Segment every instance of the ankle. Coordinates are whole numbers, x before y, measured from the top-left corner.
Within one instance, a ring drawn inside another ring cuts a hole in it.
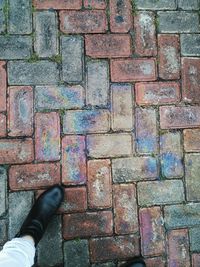
[[[27,241],[33,245],[34,246],[35,246],[35,242],[34,238],[30,235],[25,235],[21,237],[23,239]]]

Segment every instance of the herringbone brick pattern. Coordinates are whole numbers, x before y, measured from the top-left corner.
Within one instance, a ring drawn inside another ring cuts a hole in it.
[[[65,199],[57,214],[50,224],[46,233],[37,250],[36,266],[93,267],[117,267],[130,258],[142,254],[148,267],[200,267],[200,41],[199,0],[43,0],[1,0],[0,6],[0,246],[15,235],[36,197],[50,185],[61,183],[65,186]]]

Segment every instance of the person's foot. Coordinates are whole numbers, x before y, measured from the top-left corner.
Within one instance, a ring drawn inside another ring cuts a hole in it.
[[[33,237],[35,241],[36,246],[42,237],[50,220],[57,210],[63,200],[64,196],[64,190],[60,185],[56,185],[51,187],[40,195],[40,196],[36,201],[29,213],[16,237],[21,237],[27,235],[29,235]]]
[[[143,259],[141,258],[134,258],[134,259],[121,266],[122,267],[146,267],[146,265]]]

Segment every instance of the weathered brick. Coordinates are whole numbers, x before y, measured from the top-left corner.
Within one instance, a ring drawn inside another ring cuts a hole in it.
[[[156,267],[154,266],[159,267],[163,267],[167,266],[165,264],[165,260],[161,257],[154,257],[156,258],[151,258],[145,259],[145,264],[146,262],[147,267]]]
[[[61,21],[60,27],[61,31],[65,33],[102,33],[107,31],[107,21],[105,11],[101,10],[85,10],[83,11],[61,11],[60,14],[60,23]]]
[[[6,116],[5,115],[0,113],[0,137],[5,137],[7,132],[6,129]]]
[[[59,79],[59,73],[57,68],[57,64],[54,62],[49,61],[45,60],[32,63],[24,61],[9,61],[8,64],[8,83],[11,85],[40,85],[57,84]]]
[[[200,152],[200,129],[187,129],[183,131],[184,135],[184,148],[186,152]]]
[[[123,134],[119,133],[121,134],[112,134],[92,135],[88,135],[87,138],[87,145],[88,153],[90,157],[98,158],[102,158],[107,157],[105,158],[113,157],[130,156],[132,152],[131,135],[127,134]]]
[[[35,106],[37,110],[54,109],[73,109],[82,108],[84,105],[84,89],[81,85],[77,85],[75,86],[36,86],[35,89]]]
[[[105,0],[84,0],[84,6],[85,8],[98,9],[105,9],[107,5]]]
[[[6,17],[7,13],[6,15],[4,11],[4,7],[7,3],[6,0],[2,0],[0,3],[0,33],[3,33],[6,29]]]
[[[165,250],[165,236],[164,223],[161,210],[160,207],[154,207],[152,208],[148,208],[140,209],[139,213],[140,225],[141,240],[142,254],[144,256],[158,256],[164,254]]]
[[[195,253],[193,254],[192,255],[192,267],[198,267],[200,264],[200,254]]]
[[[70,214],[64,215],[63,220],[63,235],[64,239],[72,239],[78,237],[85,237],[98,236],[111,235],[113,231],[113,225],[112,212],[110,211],[100,211],[98,212],[90,212],[78,214]]]
[[[183,151],[181,145],[181,137],[180,132],[176,132],[178,133],[166,133],[161,135],[160,140],[160,145],[161,161],[162,175],[167,178],[182,177],[184,176],[184,171],[182,162],[183,158]]]
[[[62,213],[82,212],[84,212],[87,208],[87,192],[85,187],[76,187],[74,188],[65,188],[65,191],[64,200],[59,209],[59,212]]]
[[[103,60],[102,61],[98,61],[92,60],[87,63],[87,72],[86,77],[87,81],[86,94],[86,103],[90,105],[97,106],[106,106],[108,102],[109,86],[109,69],[108,62]]]
[[[6,36],[2,35],[1,37],[0,35],[0,58],[3,59],[25,59],[29,58],[32,52],[32,38],[29,36]]]
[[[28,0],[9,0],[9,14],[8,19],[9,17],[8,24],[8,33],[13,34],[30,34],[32,31],[32,1]]]
[[[34,43],[35,52],[41,57],[50,57],[55,55],[58,54],[58,41],[57,22],[57,17],[56,12],[48,11],[43,11],[41,12],[35,12],[34,14],[34,18],[35,34],[36,32]]]
[[[4,245],[7,240],[7,221],[5,220],[0,220],[0,245]]]
[[[61,183],[60,182],[60,164],[58,163],[46,163],[44,164],[36,164],[16,165],[12,166],[9,170],[9,185],[12,191],[13,190],[37,189]]]
[[[156,75],[155,60],[153,59],[114,59],[112,60],[111,61],[111,80],[114,82],[123,82],[142,81],[152,81],[156,80]]]
[[[140,105],[159,105],[171,103],[174,104],[180,101],[180,84],[177,82],[154,82],[148,83],[150,82],[146,82],[144,83],[136,83],[135,87],[136,93],[136,102]]]
[[[142,154],[145,153],[157,153],[158,149],[157,131],[157,127],[156,110],[152,109],[147,109],[137,108],[136,111],[136,145],[138,153]]]
[[[199,252],[200,250],[200,227],[198,226],[196,227],[192,227],[194,228],[189,229],[190,245],[190,251],[195,252]]]
[[[182,229],[178,230],[173,230],[168,233],[168,253],[169,257],[168,262],[168,266],[171,267],[177,266],[177,267],[181,266],[190,267],[190,263],[189,246],[188,230],[186,229]]]
[[[200,35],[198,34],[181,34],[181,54],[184,56],[200,56]]]
[[[88,177],[87,181],[88,191],[88,203],[90,208],[98,209],[105,208],[110,208],[112,205],[112,189],[111,170],[111,166],[110,160],[90,160],[89,159],[87,168],[88,170]]]
[[[160,1],[154,0],[136,0],[136,6],[138,9],[142,9],[146,10],[150,9],[151,10],[175,10],[176,8],[176,0],[158,0]]]
[[[110,114],[108,110],[99,110],[95,109],[97,110],[85,110],[69,111],[65,112],[65,114],[63,118],[63,132],[66,134],[72,134],[77,133],[75,134],[94,133],[101,133],[108,132],[110,129]]]
[[[60,121],[59,114],[55,112],[52,112],[48,113],[36,113],[35,118],[35,154],[36,160],[41,161],[48,161],[59,160],[60,158]]]
[[[159,59],[159,77],[166,80],[179,79],[180,77],[180,52],[179,37],[178,35],[174,35],[166,34],[165,35],[161,34],[162,35],[158,35],[158,45],[159,55],[158,53]]]
[[[58,10],[63,9],[81,9],[82,7],[82,0],[58,0],[60,1],[54,0],[33,0],[33,5],[38,9],[54,9]]]
[[[124,235],[126,236],[105,237],[106,238],[92,239],[90,241],[91,261],[94,262],[99,262],[109,260],[118,260],[122,259],[131,258],[139,255],[139,241],[137,236],[131,235]]]
[[[119,0],[115,1],[110,1],[110,28],[112,32],[127,32],[131,29],[132,25],[132,10],[131,1],[129,0]]]
[[[62,140],[62,182],[66,185],[73,184],[71,185],[84,184],[86,181],[86,165],[85,144],[85,137],[83,136],[65,136]]]
[[[200,104],[200,58],[183,58],[182,61],[182,83],[183,99],[185,102],[194,103]]]
[[[131,36],[126,34],[96,34],[92,35],[86,35],[85,39],[86,45],[86,54],[94,58],[112,58],[125,57],[129,57],[131,54]]]
[[[7,81],[6,66],[6,62],[4,61],[0,61],[0,111],[6,111],[6,97]]]
[[[28,214],[32,206],[32,205],[34,194],[32,191],[23,191],[19,192],[9,193],[9,225],[8,238],[11,239],[15,236],[21,227],[21,226]]]
[[[0,216],[1,216],[5,213],[6,209],[7,201],[7,176],[6,169],[2,167],[0,167]]]
[[[200,204],[198,203],[187,203],[189,204],[179,205],[175,205],[165,206],[164,210],[165,218],[165,227],[168,229],[183,228],[190,227],[194,226],[199,225],[200,209]]]
[[[185,173],[186,186],[186,190],[187,200],[190,201],[196,201],[200,200],[200,196],[199,179],[199,174],[200,158],[200,154],[186,154],[185,157],[185,169],[186,175]]]
[[[8,103],[7,107],[8,117],[8,135],[11,136],[31,136],[33,132],[33,91],[31,87],[19,87],[15,86],[17,87],[9,87],[8,90]]]
[[[112,114],[111,112],[112,118],[112,128],[114,131],[123,130],[128,130],[128,131],[133,129],[133,119],[134,121],[133,114],[133,92],[132,87],[131,85],[113,84],[111,86],[111,108]]]
[[[178,7],[179,9],[188,10],[199,10],[199,0],[178,0]]]
[[[164,181],[160,181],[142,182],[138,183],[138,201],[140,206],[149,206],[153,205],[170,204],[183,202],[185,200],[184,195],[184,191],[183,182],[179,180],[166,180]]]
[[[70,241],[64,242],[64,259],[65,267],[75,267],[73,266],[80,267],[88,267],[89,265],[89,260],[88,241],[86,240],[74,240]]]
[[[161,11],[159,12],[158,13],[158,30],[163,33],[192,33],[199,32],[200,30],[199,21],[199,17],[197,12],[177,11]]]
[[[164,107],[160,107],[160,125],[162,129],[169,129],[188,128],[192,128],[200,126],[200,107],[196,106],[181,107],[169,106],[162,106]]]
[[[136,189],[135,185],[131,184],[122,184],[120,185],[114,185],[113,190],[114,213],[115,231],[116,234],[128,234],[138,232],[137,206],[136,197]]]
[[[0,139],[0,164],[25,163],[32,162],[34,158],[33,142],[32,139],[28,138],[26,139],[8,139],[10,140],[4,139]]]
[[[155,20],[155,16],[153,12],[138,12],[138,14],[134,17],[135,41],[135,51],[138,55],[143,56],[157,56],[156,35]]]
[[[38,246],[37,261],[37,262],[40,266],[49,267],[53,267],[57,265],[59,265],[58,266],[63,264],[63,259],[62,242],[62,238],[61,229],[62,231],[61,224],[61,216],[54,216],[49,223],[46,231],[43,237]],[[48,245],[48,250],[47,248]]]
[[[112,161],[112,165],[113,179],[114,183],[118,183],[138,181],[146,179],[149,180],[153,180],[157,178],[158,176],[158,171],[157,160],[153,157],[131,157],[133,158],[113,159]]]
[[[80,36],[63,36],[61,39],[62,59],[62,71],[63,79],[65,82],[72,83],[79,83],[82,81],[83,77],[83,50],[83,38]]]

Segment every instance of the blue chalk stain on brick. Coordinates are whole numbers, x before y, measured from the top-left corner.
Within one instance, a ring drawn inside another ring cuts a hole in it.
[[[137,149],[139,153],[151,153],[156,152],[157,148],[157,140],[155,138],[149,137],[139,137],[136,139],[137,145]]]
[[[153,174],[157,172],[157,162],[156,158],[148,158],[146,162],[148,172],[149,172]]]
[[[180,176],[180,174],[182,171],[183,167],[181,158],[177,155],[171,152],[167,152],[169,153],[163,153],[161,157],[162,174],[166,177],[175,177]]]

